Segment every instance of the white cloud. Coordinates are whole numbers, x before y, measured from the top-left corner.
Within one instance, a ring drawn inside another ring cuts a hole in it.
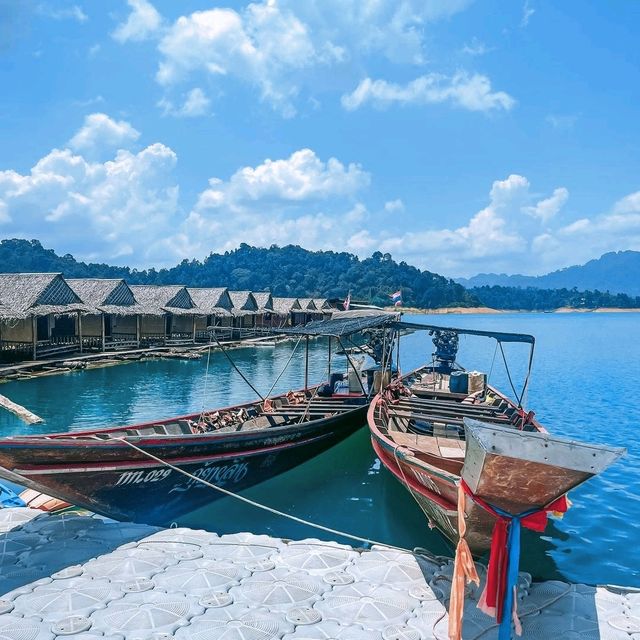
[[[256,167],[245,167],[235,172],[227,183],[214,178],[210,182],[210,188],[202,193],[196,208],[240,207],[248,203],[260,201],[278,202],[282,204],[339,197],[351,197],[370,183],[370,176],[359,165],[352,163],[346,166],[334,157],[324,162],[310,149],[303,149],[295,152],[287,159],[274,160],[268,159]]]
[[[395,258],[450,276],[471,275],[481,271],[513,271],[531,269],[540,256],[540,246],[551,246],[551,239],[542,235],[538,226],[532,227],[535,222],[548,222],[558,213],[569,195],[565,188],[557,188],[550,197],[536,201],[531,191],[529,180],[522,175],[512,174],[505,179],[494,181],[489,194],[489,204],[472,216],[465,224],[450,228],[435,226],[412,230],[398,235],[390,235],[389,230],[379,233],[377,238],[356,234],[353,246],[366,240],[368,246],[393,254]]]
[[[43,3],[36,5],[36,11],[39,15],[56,20],[64,20],[68,19],[75,20],[80,23],[85,23],[88,19],[88,17],[80,6],[74,5],[65,7],[55,6],[49,3]]]
[[[544,223],[546,223],[557,214],[564,205],[568,199],[569,193],[567,189],[563,187],[554,190],[553,194],[548,198],[541,200],[533,206],[528,207],[524,210],[532,216],[539,219]]]
[[[629,214],[640,213],[640,190],[624,197],[616,202],[613,208],[613,214]]]
[[[545,118],[546,122],[550,125],[555,129],[562,131],[568,131],[573,129],[578,118],[578,115],[555,115],[551,114]]]
[[[398,213],[404,211],[405,207],[403,201],[400,199],[396,199],[394,200],[385,202],[384,207],[385,211],[389,213]]]
[[[201,193],[179,233],[191,238],[191,251],[222,250],[233,248],[244,242],[265,246],[275,243],[282,244],[297,243],[312,249],[332,249],[346,244],[346,239],[355,234],[368,214],[365,205],[354,199],[369,186],[370,176],[357,164],[345,164],[335,158],[322,161],[311,149],[301,149],[284,159],[268,160],[254,167],[243,167],[225,181],[212,177],[208,188]]]
[[[529,0],[525,0],[522,11],[522,15],[520,25],[523,28],[527,27],[529,23],[531,17],[535,14],[535,10],[531,6]]]
[[[174,151],[157,142],[135,154],[125,150],[118,151],[114,158],[106,162],[92,162],[68,149],[55,149],[36,163],[29,173],[24,175],[14,171],[0,171],[0,215],[3,234],[16,237],[37,238],[61,250],[72,252],[80,258],[118,261],[123,256],[127,256],[125,262],[134,266],[146,264],[154,239],[170,235],[175,227],[178,208],[178,188],[171,177],[177,159]]]
[[[187,93],[181,106],[176,107],[170,100],[164,98],[158,102],[158,106],[162,109],[164,115],[172,115],[176,117],[196,117],[206,115],[209,109],[211,102],[202,89],[196,87]]]
[[[462,53],[475,57],[484,55],[494,50],[493,48],[489,47],[484,43],[474,36],[469,43],[465,43],[465,44],[461,50]]]
[[[103,113],[94,113],[85,117],[83,125],[68,142],[69,146],[76,151],[87,152],[91,153],[112,150],[121,146],[126,146],[140,138],[140,133],[124,120],[116,121]]]
[[[450,77],[434,73],[424,75],[404,85],[366,78],[358,85],[352,93],[343,95],[342,104],[345,109],[353,111],[370,102],[377,108],[385,108],[395,104],[416,104],[420,105],[450,102],[456,106],[473,111],[510,110],[515,104],[515,100],[504,91],[492,92],[490,79],[484,75],[476,74],[471,76],[464,72],[459,72]]]
[[[263,0],[250,3],[241,9],[215,7],[181,16],[162,31],[158,46],[160,57],[156,80],[167,89],[188,81],[201,81],[202,77],[219,82],[236,82],[256,88],[262,100],[287,117],[295,116],[297,98],[303,88],[313,91],[317,89],[316,76],[324,70],[349,63],[347,70],[356,68],[368,55],[381,56],[397,64],[424,64],[424,31],[427,24],[449,17],[465,8],[472,0],[449,0],[445,3],[435,0],[310,0],[303,2],[292,0]],[[129,0],[134,9],[127,22],[116,29],[113,36],[122,41],[141,38],[158,32],[161,18],[145,0]],[[307,104],[314,104],[308,96]]]
[[[289,73],[317,63],[320,57],[309,38],[307,27],[290,12],[281,10],[274,1],[267,4],[250,4],[241,15],[232,9],[214,9],[196,12],[188,16],[182,16],[172,25],[160,43],[159,48],[163,57],[157,75],[158,82],[166,86],[185,80],[195,73],[203,73],[216,76],[235,76],[258,87],[262,98],[280,109],[285,116],[296,113],[291,100],[297,94],[297,85],[287,77]]]
[[[153,5],[146,0],[126,0],[132,10],[126,21],[118,25],[112,34],[112,37],[119,42],[123,43],[129,41],[142,41],[148,39],[157,33],[162,23],[162,19],[160,15]]]

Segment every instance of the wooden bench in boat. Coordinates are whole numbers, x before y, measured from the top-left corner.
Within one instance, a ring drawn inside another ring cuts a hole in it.
[[[420,403],[410,400],[402,400],[391,406],[399,406],[405,408],[415,408],[419,410],[446,412],[457,415],[465,415],[471,417],[480,417],[485,415],[510,417],[503,412],[487,406],[482,408],[480,405],[471,405],[443,406],[439,403],[427,404]]]

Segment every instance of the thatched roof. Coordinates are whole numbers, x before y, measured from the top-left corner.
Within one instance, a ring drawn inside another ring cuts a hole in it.
[[[197,308],[203,311],[203,315],[230,316],[233,305],[227,288],[198,288],[188,287],[187,290]]]
[[[67,283],[82,300],[86,304],[94,308],[96,313],[106,313],[116,315],[132,315],[145,313],[145,308],[138,304],[132,290],[123,279],[107,279],[88,278],[84,279],[66,279]]]
[[[22,273],[0,274],[0,299],[4,307],[2,311],[3,317],[16,319],[25,318],[31,315],[41,316],[51,314],[62,314],[80,312],[91,312],[92,308],[84,303],[65,281],[61,274],[53,273],[42,274]]]
[[[302,310],[307,311],[317,311],[317,307],[315,305],[313,298],[298,298],[299,303]]]
[[[275,312],[284,315],[286,315],[292,311],[300,310],[301,308],[299,302],[297,298],[281,297],[273,297],[273,307]]]
[[[266,311],[270,312],[273,311],[273,299],[271,293],[267,291],[268,292],[252,292],[254,298],[257,304],[260,311]]]
[[[186,287],[179,285],[164,285],[160,286],[150,285],[131,285],[130,288],[133,293],[136,300],[141,309],[140,313],[148,315],[161,315],[167,311],[175,315],[203,315],[203,311],[197,308],[194,302],[188,292]]]
[[[331,306],[329,303],[328,299],[324,298],[314,298],[313,301],[315,305],[318,310],[326,310],[331,311]]]
[[[254,314],[258,312],[258,305],[251,291],[229,291],[229,295],[233,304],[232,313],[235,315],[239,315]]]

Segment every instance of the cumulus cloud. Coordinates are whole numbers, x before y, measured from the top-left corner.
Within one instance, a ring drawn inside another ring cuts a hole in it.
[[[211,102],[202,89],[196,87],[187,93],[185,97],[182,105],[175,106],[172,101],[164,98],[159,101],[158,105],[163,111],[163,115],[170,115],[183,118],[196,117],[206,115],[209,109]]]
[[[568,197],[568,191],[563,188],[556,189],[550,197],[537,201],[531,191],[529,180],[522,175],[511,174],[506,179],[493,181],[489,196],[489,204],[471,216],[466,223],[456,227],[446,228],[437,225],[390,236],[388,232],[382,233],[369,245],[391,253],[397,258],[451,276],[472,275],[480,271],[514,271],[514,264],[519,264],[521,269],[530,267],[535,259],[533,245],[534,238],[542,235],[539,228],[531,228],[534,219],[540,222],[551,220],[551,213],[557,214]],[[358,236],[354,239],[356,244],[362,239]]]
[[[152,4],[146,0],[126,0],[132,10],[126,21],[118,25],[112,34],[112,37],[119,42],[123,43],[129,41],[140,41],[147,40],[158,32],[162,22],[161,16]]]
[[[569,193],[567,189],[563,187],[554,190],[553,194],[548,198],[541,200],[533,206],[525,208],[526,212],[532,216],[539,219],[544,223],[546,223],[558,213],[564,205],[568,199]]]
[[[368,215],[366,207],[356,199],[370,184],[370,175],[355,163],[345,164],[336,158],[320,159],[311,149],[302,149],[291,154],[288,158],[273,160],[268,159],[254,167],[245,167],[238,170],[226,181],[216,178],[209,180],[209,187],[200,194],[180,233],[193,238],[193,246],[226,250],[237,246],[241,241],[260,245],[298,243],[313,249],[332,249],[341,238],[354,234]]]
[[[257,88],[261,99],[286,117],[295,115],[297,98],[302,89],[315,90],[313,73],[338,65],[363,60],[366,56],[379,55],[397,64],[424,64],[424,28],[430,23],[449,17],[465,8],[471,0],[449,0],[445,3],[434,0],[378,0],[371,2],[356,0],[309,0],[302,3],[294,0],[264,0],[250,3],[240,9],[217,7],[180,16],[162,31],[158,46],[160,57],[156,79],[168,91],[178,84],[206,77],[221,82],[234,81]],[[146,0],[130,0],[133,11],[126,22],[118,27],[113,35],[122,42],[158,34],[161,18]]]
[[[256,167],[245,167],[235,172],[226,183],[216,178],[210,180],[210,187],[201,194],[196,208],[213,208],[227,206],[235,208],[251,202],[264,201],[276,201],[282,203],[326,199],[332,197],[351,197],[369,184],[370,176],[359,165],[352,163],[346,166],[335,158],[329,158],[325,163],[310,149],[302,149],[291,154],[289,158],[277,160],[268,159]]]
[[[291,12],[281,10],[275,2],[265,4],[250,4],[242,14],[230,9],[215,9],[195,12],[189,16],[182,16],[171,26],[160,42],[159,49],[163,57],[157,75],[158,82],[166,86],[182,81],[195,73],[203,73],[216,76],[235,76],[258,87],[262,98],[279,108],[285,116],[296,113],[291,100],[297,94],[297,85],[287,76],[291,72],[302,69],[318,62],[319,57],[309,37],[307,27]]]
[[[399,199],[389,201],[385,202],[384,207],[385,211],[389,213],[398,213],[404,211],[405,207],[403,201]]]
[[[114,120],[104,113],[94,113],[85,117],[83,125],[68,142],[69,146],[76,151],[95,153],[112,150],[121,146],[127,146],[139,138],[140,133],[127,122],[123,120],[119,121]]]
[[[356,110],[369,102],[378,108],[385,108],[395,104],[414,104],[423,105],[449,102],[458,107],[473,111],[510,110],[515,104],[515,100],[505,92],[492,90],[489,77],[479,74],[470,75],[464,72],[459,72],[450,77],[435,73],[426,74],[404,85],[397,84],[383,80],[373,80],[369,77],[362,80],[352,93],[343,95],[341,100],[344,108],[350,111]]]
[[[127,255],[126,262],[136,266],[144,263],[153,238],[171,234],[178,208],[178,188],[171,175],[176,163],[176,155],[170,148],[156,142],[136,154],[126,150],[119,150],[114,158],[103,163],[90,161],[68,149],[55,149],[37,162],[28,174],[23,175],[12,170],[0,171],[0,217],[4,218],[2,229],[4,235],[30,238],[35,237],[86,259],[114,260]]]

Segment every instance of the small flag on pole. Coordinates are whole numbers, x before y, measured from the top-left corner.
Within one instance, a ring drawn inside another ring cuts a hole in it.
[[[402,293],[400,289],[389,296],[393,301],[394,302],[394,306],[401,306],[402,304]]]
[[[345,299],[343,304],[344,310],[348,311],[350,307],[351,297],[351,293],[350,290],[346,299]]]

